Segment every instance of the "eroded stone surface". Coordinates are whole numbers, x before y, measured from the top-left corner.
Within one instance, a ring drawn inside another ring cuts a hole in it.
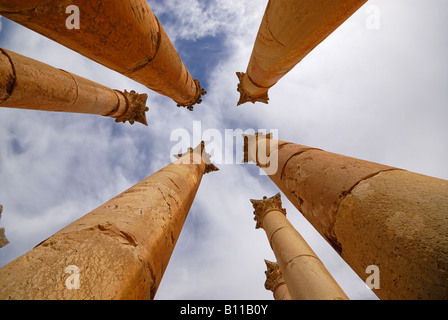
[[[192,77],[182,61],[176,50],[146,1],[138,0],[110,0],[106,1],[98,0],[79,0],[75,2],[81,14],[81,29],[74,31],[66,28],[66,9],[72,2],[53,0],[37,0],[29,1],[17,0],[3,1],[0,5],[0,15],[12,20],[53,40],[89,58],[138,82],[159,93],[171,98],[180,105],[184,105],[190,108],[201,101],[201,96],[205,92]]]
[[[0,249],[10,243],[9,242],[6,237],[5,234],[5,230],[4,228],[0,228]],[[3,207],[4,206],[0,205],[0,220],[3,211]]]
[[[0,76],[0,107],[17,108],[48,111],[94,114],[116,118],[120,122],[128,121],[132,124],[136,121],[147,125],[145,114],[148,109],[146,105],[147,94],[136,94],[135,91],[127,92],[116,91],[84,78],[5,49],[0,49],[0,68],[2,72]]]
[[[448,257],[445,249],[448,245],[448,181],[420,175],[396,168],[335,154],[304,146],[283,143],[278,146],[279,162],[279,171],[270,177],[294,205],[357,273],[363,279],[367,279],[366,268],[372,265],[377,266],[381,273],[381,288],[374,291],[381,299],[446,299],[448,287]]]
[[[106,300],[123,299],[153,299],[195,196],[205,170],[205,164],[184,164],[177,162],[165,167],[68,226],[38,245],[32,250],[0,269],[0,299],[102,299]],[[72,275],[65,272],[69,266],[75,266],[79,272],[79,289],[71,289],[66,286]]]
[[[274,85],[318,45],[364,4],[368,0],[345,0],[311,1],[275,0],[269,1],[263,17],[245,75],[241,73],[238,75],[241,81],[238,90],[241,94],[239,104],[258,101],[268,103],[267,92]]]
[[[378,266],[380,273],[380,289],[373,291],[382,299],[448,299],[448,293],[448,214],[448,181],[404,171],[386,171],[360,182],[341,202],[335,224],[335,234],[341,246],[343,258],[363,280],[367,279],[366,268],[370,265]]]

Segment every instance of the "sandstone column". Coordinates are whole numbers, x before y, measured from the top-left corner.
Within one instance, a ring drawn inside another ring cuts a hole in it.
[[[240,95],[239,105],[249,101],[253,103],[257,101],[268,103],[268,90],[274,85],[310,52],[364,4],[368,0],[275,0],[268,3],[263,19],[260,26],[246,73],[237,73],[240,82],[238,88]]]
[[[266,265],[268,270],[265,273],[266,277],[265,286],[266,289],[273,292],[274,300],[292,300],[287,286],[279,267],[278,263],[270,262],[272,261],[265,260]]]
[[[336,282],[320,260],[293,226],[289,222],[286,218],[286,210],[282,208],[280,193],[271,198],[264,197],[263,200],[251,200],[255,211],[256,228],[264,228],[269,242],[278,262],[282,274],[285,280],[292,299],[297,300],[347,300],[348,298]]]
[[[246,160],[263,164],[268,163],[275,163],[275,170],[264,167],[270,178],[283,192],[294,205],[332,246],[362,279],[367,279],[366,269],[370,266],[377,266],[380,272],[380,288],[373,291],[382,299],[448,299],[448,212],[448,181],[410,172],[396,168],[323,151],[318,149],[273,139],[269,136],[258,134],[245,137]]]
[[[0,249],[10,243],[9,242],[4,233],[5,233],[5,229],[4,228],[0,228]],[[4,206],[0,205],[0,218],[3,211],[3,207]]]
[[[0,15],[12,20],[53,40],[87,57],[136,81],[159,93],[171,98],[180,105],[192,109],[193,105],[201,102],[201,96],[206,93],[200,86],[199,82],[192,78],[162,27],[145,0],[110,0],[106,1],[98,0],[79,0],[72,3],[64,1],[50,0],[0,0]],[[76,18],[71,16],[76,11],[70,11],[69,5],[74,5],[79,14],[79,29],[68,28],[66,22]]]
[[[209,155],[197,151],[203,149],[203,147],[191,150],[175,162],[165,167],[55,234],[24,255],[0,269],[0,299],[153,299],[155,295],[201,181],[203,174],[217,169],[209,163]],[[199,156],[200,162],[190,163],[189,158],[192,153]]]
[[[26,57],[5,49],[0,49],[0,107],[17,108],[39,110],[94,114],[116,118],[116,122],[124,122],[128,121],[132,124],[136,121],[147,125],[145,113],[148,109],[145,104],[147,98],[147,94],[137,94],[133,91],[129,92],[113,90],[99,84],[60,69],[54,68],[48,65]]]

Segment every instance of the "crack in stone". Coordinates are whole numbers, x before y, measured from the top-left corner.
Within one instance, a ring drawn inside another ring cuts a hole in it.
[[[0,48],[0,53],[4,55],[8,60],[11,68],[12,74],[6,81],[7,81],[5,85],[6,95],[5,97],[0,97],[0,104],[8,100],[9,98],[12,94],[16,86],[17,81],[16,70],[13,62],[9,55],[4,50]]]
[[[322,261],[317,257],[315,255],[309,254],[301,254],[299,255],[298,255],[293,258],[286,263],[285,267],[292,263],[295,259],[302,257],[309,257],[317,259],[320,263]]]

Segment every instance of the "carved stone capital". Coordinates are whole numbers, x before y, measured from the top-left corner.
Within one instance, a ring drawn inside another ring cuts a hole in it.
[[[286,211],[283,207],[282,209],[281,194],[279,193],[274,196],[268,199],[265,195],[262,200],[250,200],[254,208],[254,215],[255,215],[254,219],[257,223],[256,224],[256,229],[263,228],[263,219],[266,214],[270,211],[275,210],[279,211],[286,215]]]
[[[143,124],[147,126],[148,125],[145,112],[146,112],[150,109],[146,105],[146,103],[148,96],[147,94],[139,94],[134,91],[129,92],[125,91],[121,93],[125,96],[127,103],[127,108],[125,113],[120,116],[116,117],[116,122],[121,122],[125,123],[127,120],[132,125],[135,121]]]
[[[205,150],[205,143],[203,140],[198,146],[193,149],[194,148],[188,148],[187,152],[183,154],[174,155],[177,159],[181,159],[182,158],[186,159],[186,163],[193,164],[200,164],[202,160],[205,164],[205,170],[204,174],[211,173],[209,172],[219,171],[219,167],[218,169],[211,161],[211,156]]]
[[[269,261],[265,259],[266,267],[267,267],[267,271],[265,271],[266,278],[265,285],[266,290],[270,290],[270,291],[274,292],[277,287],[282,284],[286,283],[280,270],[278,263]]]
[[[239,79],[239,83],[237,87],[237,90],[240,94],[240,98],[237,104],[238,106],[247,102],[253,102],[251,103],[260,102],[268,104],[269,99],[268,94],[268,92],[260,96],[252,96],[244,90],[243,84],[242,83],[243,79],[246,74],[243,72],[238,72],[236,73]]]
[[[0,228],[0,248],[1,248],[7,245],[9,242],[4,234],[5,230],[4,228]],[[2,205],[0,205],[0,219],[1,217],[1,216],[3,209]]]
[[[176,105],[179,107],[184,107],[191,111],[193,111],[194,105],[202,103],[202,96],[208,93],[207,92],[207,91],[201,87],[200,83],[196,78],[194,81],[196,85],[197,91],[196,97],[191,102],[183,104],[179,103]]]

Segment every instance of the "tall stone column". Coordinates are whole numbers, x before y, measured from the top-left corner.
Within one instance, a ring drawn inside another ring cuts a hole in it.
[[[256,103],[256,101],[268,103],[268,90],[274,85],[310,52],[363,5],[368,0],[276,0],[269,1],[257,35],[246,73],[238,72],[240,98],[238,105],[248,102]]]
[[[285,281],[279,267],[278,263],[270,262],[272,261],[265,260],[266,265],[268,270],[265,273],[266,277],[265,286],[266,290],[272,291],[275,300],[292,300],[292,299]]]
[[[155,295],[201,181],[203,174],[217,169],[209,163],[209,155],[200,152],[203,147],[191,150],[174,162],[155,173],[39,244],[32,250],[0,269],[0,299],[153,299]],[[193,152],[199,161],[192,163],[188,160]]]
[[[380,288],[373,291],[380,299],[448,299],[448,202],[448,181],[427,176],[392,167],[328,152],[318,149],[273,139],[269,136],[258,134],[245,137],[246,160],[262,164],[275,162],[275,170],[263,167],[273,182],[279,187],[292,203],[330,244],[362,279],[366,279],[368,266],[376,266],[380,272]]]
[[[58,111],[78,113],[95,114],[112,117],[118,122],[124,122],[128,121],[132,124],[136,121],[147,125],[145,113],[148,109],[145,104],[147,99],[147,94],[137,94],[133,91],[129,92],[113,90],[99,84],[60,69],[56,68],[5,49],[0,49],[0,107],[16,108],[51,111]]]
[[[255,211],[256,228],[264,228],[269,242],[278,262],[282,274],[285,280],[292,299],[297,300],[347,300],[348,298],[325,267],[321,261],[293,226],[289,222],[286,218],[286,210],[282,208],[281,198],[280,193],[271,198],[264,197],[263,200],[251,200]]]
[[[136,81],[161,94],[170,97],[180,105],[192,109],[195,104],[201,102],[201,96],[206,93],[200,86],[199,82],[193,79],[181,59],[162,27],[145,0],[110,0],[106,1],[98,0],[79,0],[73,3],[55,0],[0,0],[0,15],[12,20],[53,40],[89,58]],[[73,29],[69,22],[77,17],[79,12],[79,29]]]
[[[0,249],[10,243],[9,242],[5,235],[5,230],[4,228],[0,228]],[[3,211],[3,207],[4,206],[0,205],[0,218]]]

